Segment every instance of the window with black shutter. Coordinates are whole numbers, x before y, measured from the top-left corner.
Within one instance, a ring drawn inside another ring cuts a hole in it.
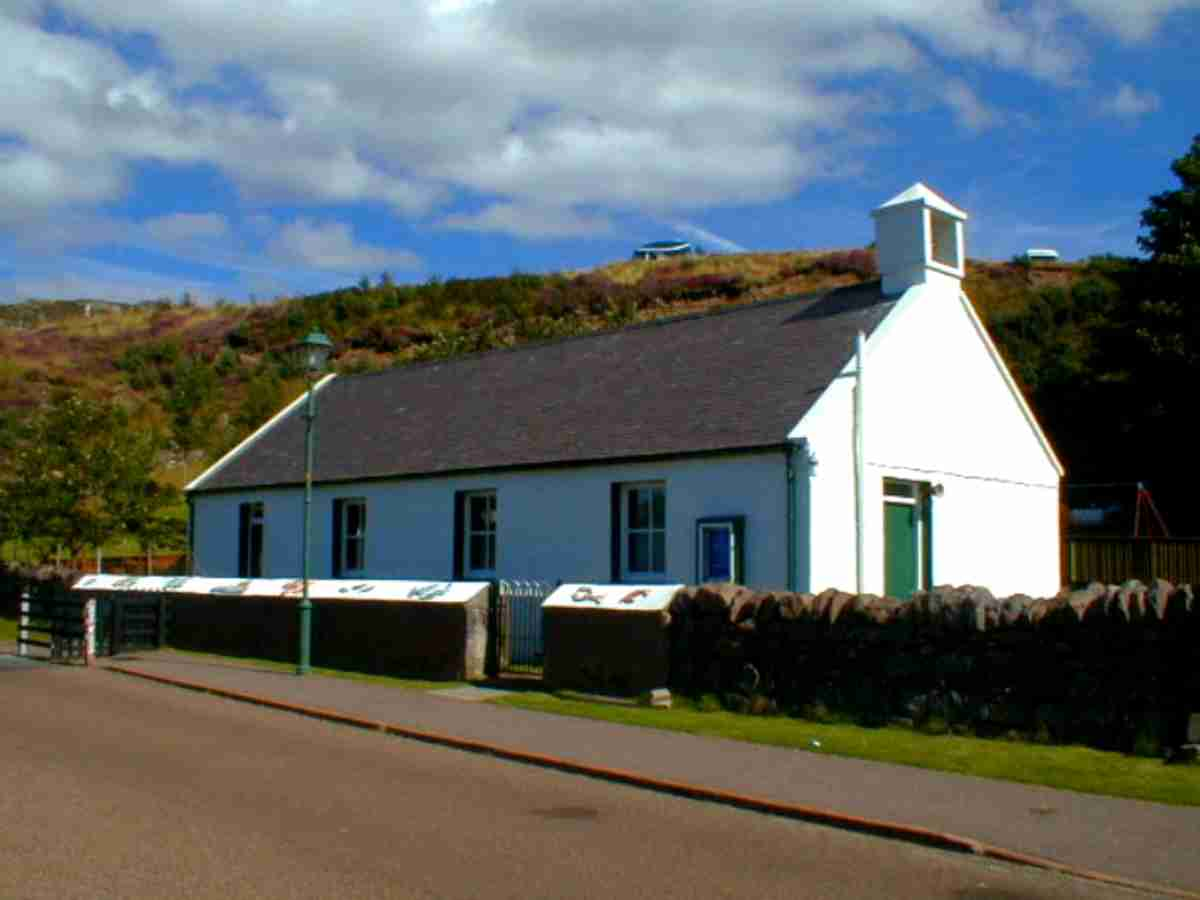
[[[263,577],[264,524],[265,520],[264,505],[261,501],[243,502],[239,506],[238,551],[238,576],[242,578]]]

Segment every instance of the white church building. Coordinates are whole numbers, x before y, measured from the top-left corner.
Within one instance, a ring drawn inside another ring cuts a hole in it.
[[[721,579],[757,587],[817,591],[830,587],[903,597],[935,584],[981,584],[997,594],[1053,595],[1060,587],[1059,485],[1063,469],[963,290],[965,212],[920,182],[874,210],[880,281],[647,323],[635,327],[319,382],[312,518],[312,577],[433,579],[526,577],[576,582],[691,583]],[[188,486],[195,575],[291,577],[300,573],[304,474],[304,399],[290,405]]]

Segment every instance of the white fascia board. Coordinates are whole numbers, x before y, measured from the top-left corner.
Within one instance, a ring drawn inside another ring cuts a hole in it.
[[[252,444],[262,435],[289,413],[299,404],[305,401],[307,396],[307,391],[300,394],[295,400],[288,404],[191,482],[183,488],[185,493],[199,489],[204,481],[218,472]],[[330,373],[314,384],[313,389],[315,394],[327,383],[336,377],[336,373]]]
[[[1061,479],[1066,471],[1015,381],[1002,357],[965,293],[960,292],[959,299],[976,331],[986,347],[994,364],[1000,373],[1026,420],[1033,431],[1045,454]]]
[[[909,188],[877,207],[872,212],[873,216],[888,208],[900,206],[912,203],[922,203],[931,208],[936,209],[961,221],[965,221],[969,218],[967,213],[944,198],[921,182],[917,182]]]
[[[1065,470],[986,329],[965,293],[959,290],[957,297],[973,327],[983,343],[993,364],[1000,374],[1042,449],[1060,479],[1065,475]],[[889,333],[913,305],[924,302],[937,302],[939,298],[924,295],[944,292],[925,284],[910,286],[901,296],[895,306],[864,341],[864,358],[869,360],[872,347],[887,339]],[[818,415],[832,387],[837,381],[854,375],[855,359],[852,349],[849,358],[841,371],[789,433],[788,438],[794,440],[805,437],[810,425],[809,420]]]

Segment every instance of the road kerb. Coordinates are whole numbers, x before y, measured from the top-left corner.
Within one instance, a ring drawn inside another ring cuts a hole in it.
[[[626,770],[608,768],[459,737],[445,735],[325,709],[297,704],[183,679],[159,675],[119,665],[107,665],[109,671],[154,682],[366,730],[381,731],[389,735],[660,792],[896,840],[1052,871],[1073,877],[1182,900],[1200,900],[1200,893],[1169,886],[1152,884],[999,847],[975,839],[913,825],[851,815],[814,807],[780,802],[744,794],[646,776]]]

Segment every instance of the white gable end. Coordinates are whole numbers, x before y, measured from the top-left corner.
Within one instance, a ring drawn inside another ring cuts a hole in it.
[[[937,470],[972,477],[1057,487],[1061,469],[1050,448],[964,295],[925,286],[912,287],[870,342],[865,416],[868,439],[866,458],[871,466]]]
[[[1059,589],[1058,485],[1062,469],[965,297],[941,283],[912,286],[866,342],[862,426],[865,463],[862,468],[862,589],[871,593],[886,593],[885,485],[891,481],[913,484],[929,496],[931,533],[920,564],[928,567],[928,584],[981,584],[1000,596],[1019,592],[1048,597]],[[834,587],[853,591],[858,584],[854,423],[855,360],[851,357],[841,377],[834,381],[789,435],[804,442],[813,464],[804,474],[802,511],[811,535],[804,565],[810,590]]]

